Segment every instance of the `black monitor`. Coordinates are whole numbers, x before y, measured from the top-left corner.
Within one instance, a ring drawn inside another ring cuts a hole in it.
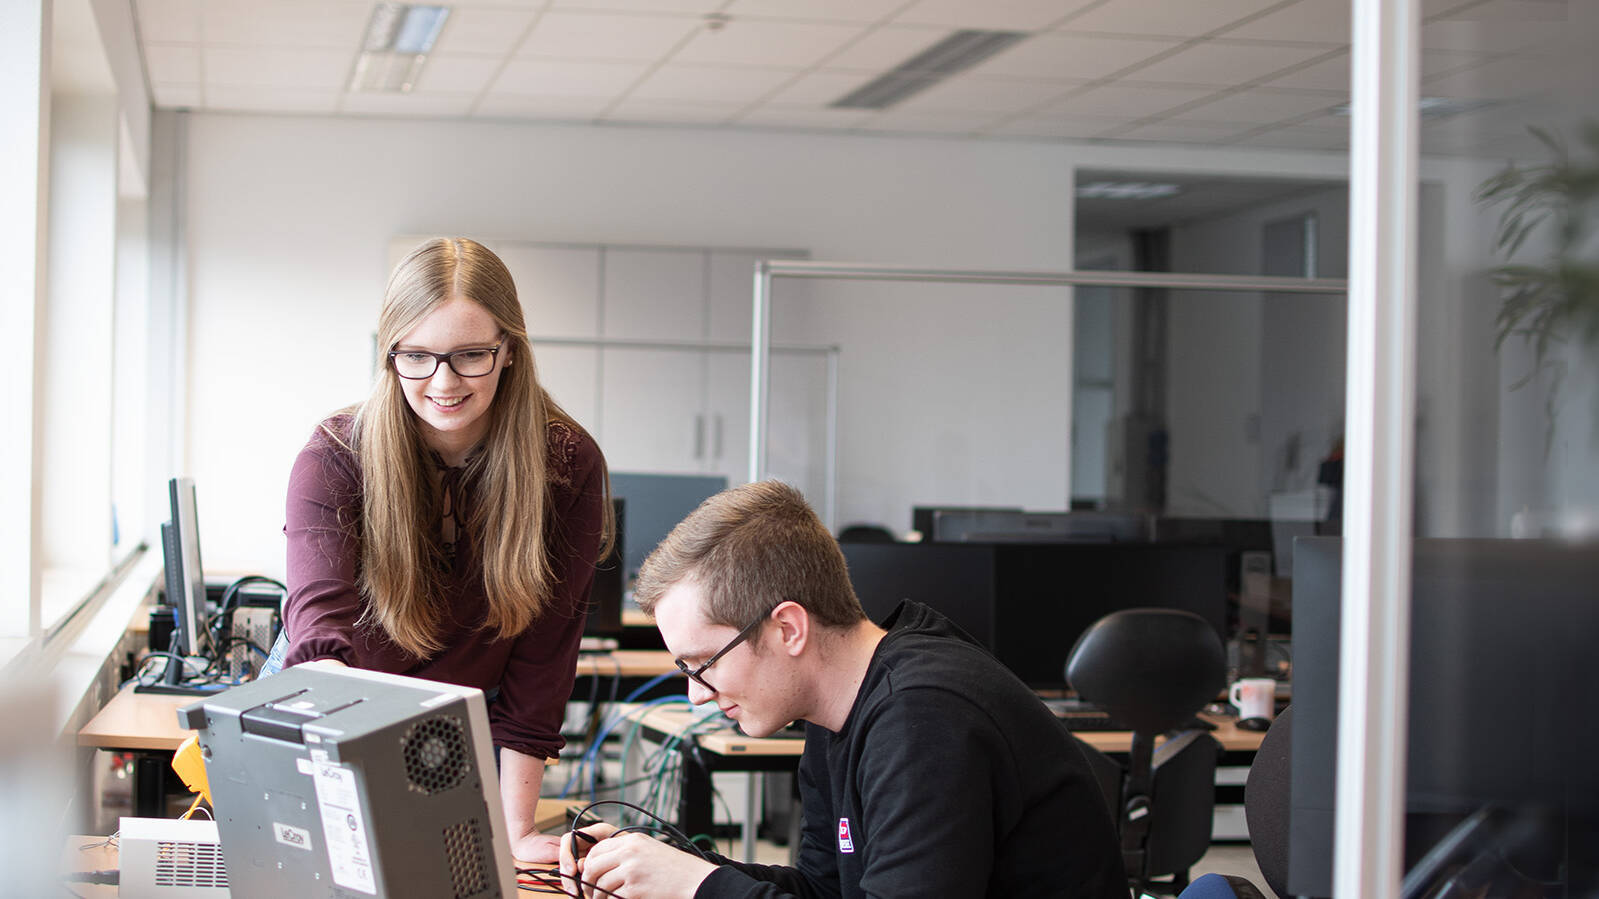
[[[597,564],[584,626],[584,635],[595,637],[618,637],[622,632],[621,612],[624,590],[625,500],[620,497],[612,497],[612,506],[615,524],[615,539],[611,552]]]
[[[1105,615],[1127,608],[1154,607],[1186,610],[1202,616],[1225,642],[1227,622],[1226,549],[1218,546],[1123,543],[1093,544],[994,545],[996,567],[994,652],[997,658],[1034,689],[1067,690],[1064,668],[1069,652],[1080,634]]]
[[[882,622],[904,599],[912,599],[939,611],[985,647],[992,647],[994,583],[993,547],[919,543],[841,543],[851,582],[868,616],[875,622]]]
[[[201,560],[195,483],[191,477],[181,476],[169,480],[170,520],[161,526],[164,561],[164,579],[167,603],[173,611],[175,622],[170,650],[175,656],[194,657],[204,655],[206,648],[204,640],[208,616],[207,595]],[[183,673],[184,663],[177,658],[169,658],[163,673],[156,683],[139,685],[138,691],[191,694],[214,692],[218,687],[200,688],[185,686]]]
[[[643,561],[678,523],[709,497],[727,488],[727,478],[720,476],[614,472],[610,474],[612,494],[627,502],[627,522],[622,532],[625,549],[622,574],[624,586],[633,582]]]
[[[1486,806],[1549,806],[1591,830],[1599,813],[1599,768],[1592,763],[1592,747],[1599,744],[1599,691],[1594,690],[1594,645],[1599,633],[1599,546],[1527,540],[1425,539],[1413,542],[1406,782],[1407,867],[1430,849],[1443,828]],[[1294,895],[1331,895],[1337,731],[1342,538],[1311,536],[1294,541],[1294,687],[1287,887]]]
[[[935,519],[940,512],[961,512],[1007,514],[1019,514],[1023,511],[1021,507],[987,506],[947,506],[919,505],[912,508],[911,528],[920,534],[923,541],[935,540]]]
[[[940,542],[1014,543],[1093,542],[1144,542],[1150,538],[1149,517],[1140,514],[1101,511],[1039,512],[977,510],[938,510],[933,518],[933,540]]]

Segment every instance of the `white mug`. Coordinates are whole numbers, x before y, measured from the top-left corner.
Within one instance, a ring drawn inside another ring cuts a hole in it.
[[[1276,682],[1273,678],[1244,678],[1236,681],[1230,689],[1229,698],[1232,704],[1238,708],[1240,719],[1257,718],[1270,719],[1274,717]]]

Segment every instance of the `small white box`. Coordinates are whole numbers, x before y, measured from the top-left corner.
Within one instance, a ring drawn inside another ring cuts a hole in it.
[[[224,899],[229,896],[228,881],[215,822],[207,820],[123,817],[119,821],[119,895],[125,899]]]

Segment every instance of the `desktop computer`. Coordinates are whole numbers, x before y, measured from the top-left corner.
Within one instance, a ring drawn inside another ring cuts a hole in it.
[[[362,670],[298,666],[179,709],[180,723],[198,732],[231,894],[236,899],[294,896],[450,896],[475,899],[518,895],[482,691],[472,688]]]

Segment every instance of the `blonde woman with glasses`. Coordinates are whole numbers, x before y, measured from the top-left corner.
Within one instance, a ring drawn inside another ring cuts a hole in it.
[[[557,755],[595,566],[614,539],[605,460],[593,439],[540,387],[513,279],[500,259],[474,240],[431,240],[408,254],[391,275],[377,327],[384,363],[368,399],[321,422],[292,468],[287,500],[287,582],[284,634],[268,670],[316,660],[478,687],[491,696],[490,719],[514,855],[527,863],[556,861],[557,839],[534,832],[532,822],[547,759]]]

